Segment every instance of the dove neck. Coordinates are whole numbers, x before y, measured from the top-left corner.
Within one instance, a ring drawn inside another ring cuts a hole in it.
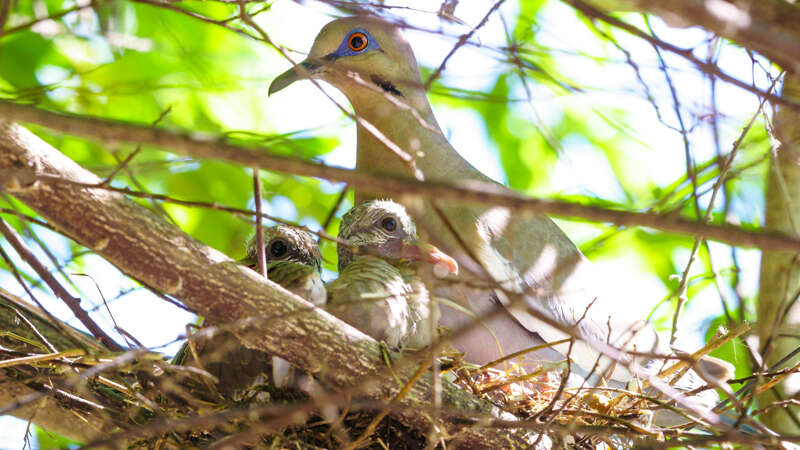
[[[400,97],[381,94],[354,98],[349,96],[357,117],[361,119],[357,123],[357,169],[375,174],[414,178],[414,167],[422,172],[426,180],[435,180],[444,181],[461,178],[472,178],[471,172],[475,171],[449,144],[438,124],[423,89],[420,87],[404,91],[404,96]],[[393,145],[400,148],[402,155],[398,155],[398,151],[392,149]],[[404,161],[403,154],[411,158],[411,162]]]

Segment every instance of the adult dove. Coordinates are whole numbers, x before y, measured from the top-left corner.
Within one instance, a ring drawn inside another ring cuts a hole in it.
[[[600,356],[611,347],[661,355],[672,355],[670,348],[648,323],[625,314],[625,305],[615,304],[618,299],[602,295],[589,261],[551,219],[543,215],[513,213],[508,208],[456,202],[436,202],[445,222],[429,200],[408,200],[403,201],[413,212],[420,228],[424,228],[438,246],[461,263],[465,280],[492,280],[494,288],[478,289],[472,286],[453,287],[439,294],[461,304],[468,312],[443,306],[441,324],[455,330],[469,327],[453,343],[470,361],[481,364],[548,342],[557,342],[572,335],[579,338],[569,354],[577,372],[593,369],[607,378],[624,382],[633,378],[625,365]],[[456,153],[439,127],[431,109],[411,47],[397,26],[373,17],[357,16],[334,20],[321,29],[306,59],[276,78],[269,87],[270,95],[301,79],[310,78],[327,81],[344,93],[353,107],[357,120],[357,169],[364,172],[411,178],[421,171],[425,180],[449,183],[493,182]],[[563,359],[570,346],[566,343],[518,358],[521,363]],[[704,374],[721,380],[729,376],[730,364],[710,358],[704,359]],[[629,355],[615,354],[624,363],[630,361]],[[479,326],[471,326],[476,316],[484,318]],[[410,158],[398,157],[398,148]],[[357,193],[357,199],[367,198]]]
[[[279,225],[263,229],[264,248],[267,265],[267,278],[317,306],[323,306],[326,300],[325,288],[320,276],[321,266],[321,256],[317,243],[308,232],[290,226]],[[219,379],[218,385],[221,393],[235,393],[249,387],[266,370],[271,366],[273,386],[280,388],[287,387],[291,380],[291,368],[288,362],[278,357],[272,357],[262,352],[244,347],[232,333],[222,332],[205,341],[199,343],[199,357],[206,370]],[[256,255],[257,241],[254,236],[247,245],[246,256],[241,263],[257,271]],[[185,346],[179,352],[174,361],[179,364],[192,361],[188,350]]]
[[[392,201],[374,200],[357,205],[343,216],[338,237],[340,241],[337,245],[339,277],[327,285],[328,300],[326,309],[333,314],[393,349],[411,348],[418,349],[429,345],[437,336],[439,306],[432,300],[423,280],[423,264],[432,271],[441,268],[443,273],[457,273],[457,263],[436,248],[418,240],[415,225],[403,206]]]

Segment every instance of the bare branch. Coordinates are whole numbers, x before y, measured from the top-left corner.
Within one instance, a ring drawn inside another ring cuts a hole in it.
[[[800,109],[800,103],[785,97],[764,92],[724,72],[717,66],[702,60],[694,55],[691,49],[684,49],[672,44],[655,38],[626,22],[607,14],[582,0],[563,0],[588,17],[599,19],[617,28],[621,29],[654,45],[684,58],[696,66],[700,70],[756,95],[760,98],[765,98],[774,103],[784,105],[796,110]],[[682,0],[693,2],[700,0]],[[775,3],[780,0],[769,0]]]
[[[642,11],[662,17],[667,23],[679,26],[699,26],[742,45],[766,56],[771,60],[794,72],[800,70],[800,29],[797,25],[800,21],[800,7],[793,3],[782,0],[745,0],[723,1],[691,0],[673,0],[666,2],[655,0],[615,0],[613,9]],[[609,4],[601,0],[591,0],[586,3],[598,5]],[[567,3],[574,5],[573,0],[566,0]]]
[[[384,195],[388,192],[414,194],[436,199],[504,206],[518,213],[539,213],[572,218],[579,218],[625,226],[641,226],[708,239],[742,247],[756,247],[765,250],[792,251],[800,252],[800,240],[778,232],[750,231],[727,225],[712,225],[683,219],[670,215],[621,211],[567,202],[532,198],[508,192],[493,183],[470,182],[454,185],[428,181],[424,182],[403,178],[372,174],[318,164],[297,158],[270,154],[267,148],[238,146],[204,137],[116,121],[55,113],[0,100],[0,116],[15,121],[36,123],[58,131],[90,137],[109,142],[135,142],[162,147],[173,152],[197,158],[222,159],[249,167],[258,167],[262,169],[349,183],[354,189]],[[0,174],[0,182],[15,184],[17,167],[10,167]]]
[[[118,344],[95,322],[91,319],[86,311],[81,308],[80,303],[80,299],[72,296],[55,278],[50,272],[31,252],[15,231],[8,224],[5,220],[0,219],[0,231],[6,239],[14,248],[21,258],[27,262],[45,282],[50,288],[54,294],[64,302],[81,322],[108,348],[113,351],[121,351],[124,349]]]

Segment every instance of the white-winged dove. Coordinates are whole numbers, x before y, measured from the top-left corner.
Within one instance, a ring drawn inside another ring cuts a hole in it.
[[[270,280],[317,306],[323,306],[326,300],[325,288],[320,276],[321,264],[321,256],[317,243],[308,232],[289,226],[279,225],[263,229],[264,248],[267,265],[267,275]],[[223,332],[199,343],[199,357],[207,371],[218,378],[219,392],[232,393],[248,388],[271,364],[272,380],[274,386],[280,388],[286,387],[291,380],[291,367],[288,362],[278,357],[272,357],[260,351],[249,349],[243,346],[232,333]],[[256,260],[257,242],[254,236],[248,244],[246,257],[240,262],[254,270],[258,270]],[[191,362],[191,357],[184,346],[176,357],[176,363]]]
[[[439,316],[439,307],[431,298],[420,274],[424,266],[431,268],[438,266],[450,273],[457,273],[457,262],[432,246],[418,241],[415,225],[403,206],[392,201],[376,200],[357,205],[343,216],[338,237],[343,241],[337,246],[339,277],[327,285],[328,298],[327,307],[328,311],[393,349],[426,347],[435,339]]]
[[[457,302],[479,316],[489,315],[482,325],[460,336],[453,344],[472,362],[483,363],[547,342],[555,342],[572,335],[579,338],[569,355],[579,372],[593,367],[602,353],[603,344],[644,353],[671,355],[671,349],[647,322],[627,314],[623,305],[615,305],[615,297],[602,295],[589,262],[554,222],[544,215],[517,214],[507,208],[457,202],[436,202],[448,223],[444,223],[429,201],[415,200],[407,204],[433,241],[462,264],[464,273],[494,280],[503,289],[477,290],[471,287],[454,288],[441,295]],[[492,182],[452,148],[437,123],[427,98],[413,52],[398,27],[376,18],[358,16],[339,19],[329,23],[319,33],[306,60],[276,78],[268,89],[271,95],[297,80],[310,77],[327,81],[344,93],[351,103],[357,117],[357,168],[362,171],[404,177],[415,176],[412,166],[387,149],[387,144],[397,146],[410,155],[416,168],[426,180],[453,183],[468,181]],[[595,372],[625,383],[633,377],[625,366],[603,357]],[[442,325],[454,329],[469,326],[474,317],[455,309],[442,307]],[[530,362],[542,359],[558,360],[567,354],[568,343],[537,352],[521,359]],[[722,380],[730,376],[731,365],[713,358],[704,358],[703,363]],[[558,325],[554,326],[536,316],[543,316]],[[500,304],[504,310],[491,314]]]

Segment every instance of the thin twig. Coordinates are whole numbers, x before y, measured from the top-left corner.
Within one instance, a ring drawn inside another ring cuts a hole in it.
[[[262,207],[261,184],[258,167],[252,168],[253,174],[253,188],[255,207],[255,218],[254,216],[256,235],[256,258],[258,271],[262,277],[267,277],[267,272],[266,259],[264,245],[263,227],[262,220]]]
[[[109,349],[113,351],[122,351],[125,349],[118,344],[97,325],[80,306],[80,300],[70,295],[53,276],[30,251],[14,230],[10,227],[6,221],[0,218],[0,232],[12,246],[23,260],[27,262],[34,270],[45,282],[50,288],[55,295],[63,301],[87,329],[105,345]]]
[[[423,376],[430,366],[431,360],[426,358],[422,362],[416,371],[397,394],[392,399],[387,406],[371,420],[364,432],[355,440],[349,445],[344,448],[344,450],[353,450],[362,444],[374,433],[377,426],[391,411],[393,405],[399,405],[399,401],[407,395],[415,383]]]
[[[32,300],[56,327],[67,327],[67,325],[63,323],[56,318],[47,310],[43,306],[33,293],[25,282],[9,256],[0,245],[0,257],[9,267],[12,274],[19,284]],[[67,331],[64,331],[64,336],[80,348],[85,348],[85,345],[79,342],[75,338],[72,334]]]
[[[731,167],[741,145],[750,130],[761,112],[766,102],[767,98],[762,98],[756,113],[752,116],[747,124],[743,129],[733,146],[720,170],[719,174],[712,190],[708,206],[702,219],[702,221],[706,223],[710,221],[717,195],[724,184],[726,174]],[[701,238],[697,237],[695,240],[690,257],[681,279],[681,283],[678,292],[678,304],[673,319],[671,332],[670,343],[674,343],[677,337],[678,325],[681,312],[686,301],[686,293],[689,269],[696,254]],[[778,75],[775,79],[767,92],[771,92],[782,77]],[[695,196],[695,204],[698,200]]]
[[[345,184],[345,185],[340,192],[326,217],[321,226],[321,230],[327,232],[329,226],[332,222],[341,205],[346,197],[347,193],[349,189],[349,185]]]
[[[428,91],[431,85],[441,74],[450,58],[454,55],[457,50],[461,47],[473,36],[476,31],[485,25],[492,14],[503,4],[505,0],[499,0],[492,5],[492,6],[479,23],[479,24],[474,27],[467,33],[462,35],[454,46],[442,61],[441,63],[426,81],[423,87],[424,91]]]
[[[692,49],[684,49],[674,45],[657,39],[621,20],[604,13],[599,9],[581,0],[562,0],[588,17],[599,19],[661,48],[684,58],[693,64],[700,70],[754,94],[760,98],[764,98],[774,103],[784,105],[795,110],[800,109],[800,104],[785,97],[762,91],[757,88],[731,76],[721,70],[718,66],[710,64],[694,56]]]

